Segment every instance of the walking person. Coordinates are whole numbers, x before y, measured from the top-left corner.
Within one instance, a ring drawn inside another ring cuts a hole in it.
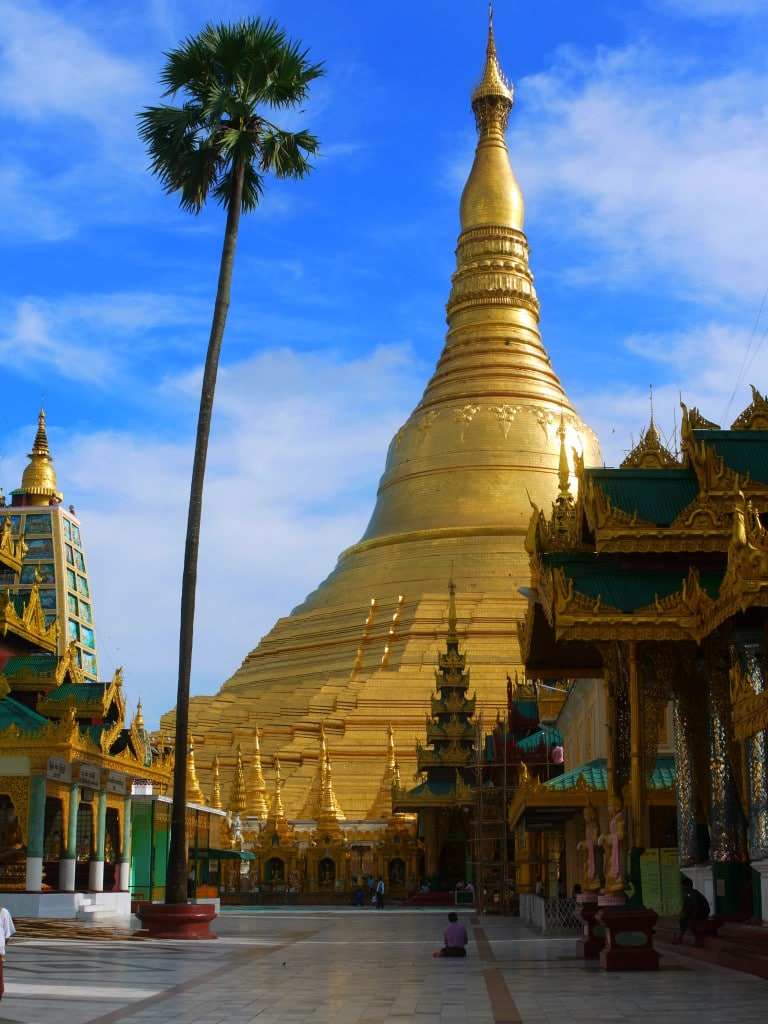
[[[376,905],[377,909],[383,909],[384,903],[384,882],[382,877],[380,877],[376,889],[375,897],[376,899]]]
[[[4,971],[3,971],[6,948],[6,942],[16,931],[11,915],[5,907],[0,908],[0,1000],[4,992]]]

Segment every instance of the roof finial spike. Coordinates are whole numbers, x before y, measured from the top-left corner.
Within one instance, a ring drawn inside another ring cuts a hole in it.
[[[570,496],[570,469],[567,456],[566,445],[566,433],[563,410],[561,406],[560,423],[557,432],[560,441],[559,464],[558,469],[559,487],[560,497],[566,497]]]
[[[457,635],[457,618],[455,598],[456,587],[452,577],[449,583],[449,608],[448,619],[449,639],[456,639]]]

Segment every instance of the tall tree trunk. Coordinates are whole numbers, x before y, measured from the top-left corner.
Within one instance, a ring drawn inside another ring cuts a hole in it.
[[[233,176],[232,193],[229,200],[215,305],[203,376],[190,491],[181,596],[179,646],[179,663],[176,710],[175,754],[170,848],[166,887],[166,904],[187,903],[186,781],[189,737],[189,699],[194,627],[198,557],[205,471],[219,359],[230,301],[230,294],[242,199],[244,169],[241,165]]]

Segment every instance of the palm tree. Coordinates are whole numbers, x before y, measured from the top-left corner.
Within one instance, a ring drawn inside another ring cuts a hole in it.
[[[318,151],[318,139],[307,131],[287,132],[265,117],[263,112],[294,107],[306,98],[310,82],[324,74],[323,65],[309,62],[308,52],[289,39],[274,21],[247,19],[232,24],[208,25],[168,54],[160,78],[165,97],[179,98],[182,104],[147,107],[138,114],[140,136],[151,158],[150,168],[168,194],[177,194],[182,209],[198,215],[210,195],[226,209],[226,222],[212,323],[204,368],[189,501],[181,600],[171,840],[166,891],[166,904],[187,903],[187,859],[185,816],[190,683],[198,555],[204,476],[218,364],[230,300],[231,283],[240,216],[257,208],[268,173],[280,178],[302,178],[312,169],[308,159]]]

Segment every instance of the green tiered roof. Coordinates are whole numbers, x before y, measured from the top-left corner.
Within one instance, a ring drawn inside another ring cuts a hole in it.
[[[605,758],[598,758],[546,782],[544,787],[551,790],[566,791],[575,789],[582,780],[590,788],[597,790],[607,790],[607,763]],[[649,786],[649,790],[668,789],[674,786],[676,777],[674,755],[662,755],[657,758]]]

